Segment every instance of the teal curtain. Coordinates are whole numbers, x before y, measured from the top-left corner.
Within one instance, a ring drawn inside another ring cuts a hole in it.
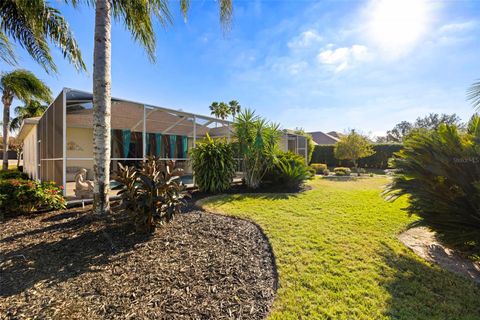
[[[131,135],[131,131],[129,130],[122,130],[122,136],[123,150],[124,158],[128,158],[129,153],[130,149]]]
[[[186,136],[182,136],[182,158],[187,158],[188,156],[188,137]]]
[[[158,156],[160,156],[161,152],[161,141],[162,135],[158,133],[155,133],[155,142],[156,148],[155,152],[156,151],[155,155]]]
[[[176,148],[176,140],[177,136],[175,135],[171,135],[169,136],[170,144],[170,158],[176,158],[175,152]]]

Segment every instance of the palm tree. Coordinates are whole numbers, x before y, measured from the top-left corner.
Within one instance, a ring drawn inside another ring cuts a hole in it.
[[[474,108],[476,108],[479,112],[480,110],[480,80],[476,81],[478,82],[473,83],[471,87],[468,89],[467,94],[467,99],[471,101]]]
[[[46,102],[52,101],[50,89],[32,73],[26,70],[18,69],[8,73],[3,73],[0,79],[0,89],[2,92],[3,114],[3,170],[8,170],[8,157],[7,153],[8,149],[9,127],[10,121],[10,107],[14,98],[16,98],[26,103],[27,103],[34,99]]]
[[[93,211],[98,214],[107,214],[110,210],[109,200],[110,160],[111,82],[111,22],[112,16],[125,25],[132,35],[146,50],[151,61],[155,61],[155,35],[152,20],[155,16],[162,25],[167,25],[172,21],[167,0],[153,0],[149,1],[133,0],[128,1],[112,0],[65,0],[75,6],[83,2],[95,6],[94,56],[93,77],[93,127],[94,165],[95,179]],[[232,0],[219,0],[220,21],[227,30],[232,14]],[[180,0],[180,8],[185,17],[189,8],[190,0]]]
[[[236,115],[241,111],[241,106],[237,100],[233,100],[229,102],[229,111],[232,116],[233,120],[234,120]]]
[[[11,120],[10,127],[10,131],[14,131],[20,129],[21,126],[24,119],[41,116],[48,107],[47,105],[44,105],[40,102],[36,100],[28,101],[24,106],[18,106],[14,109],[17,116]]]
[[[213,102],[210,106],[211,114],[220,119],[225,120],[231,113],[230,107],[225,103],[223,102],[217,103],[219,102]]]
[[[52,43],[61,50],[64,57],[68,58],[71,63],[79,70],[86,70],[79,48],[68,24],[58,10],[50,6],[48,1],[41,0],[29,1],[7,0],[1,0],[0,5],[0,59],[12,65],[16,63],[15,55],[9,39],[9,37],[20,44],[21,47],[25,48],[32,58],[40,64],[48,73],[50,71],[57,72],[56,66],[51,55],[48,43]]]

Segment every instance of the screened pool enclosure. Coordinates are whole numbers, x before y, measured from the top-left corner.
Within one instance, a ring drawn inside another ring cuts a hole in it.
[[[116,98],[112,98],[111,123],[111,176],[113,180],[119,163],[130,165],[138,165],[150,155],[159,157],[164,160],[174,160],[176,167],[183,167],[185,175],[181,179],[188,185],[194,185],[194,180],[188,151],[195,146],[196,142],[205,137],[207,133],[212,137],[223,137],[230,139],[231,133],[231,122],[206,116]],[[75,175],[82,169],[86,170],[86,180],[93,180],[93,113],[91,93],[65,88],[40,118],[27,119],[20,130],[19,138],[24,141],[24,169],[32,178],[44,181],[49,180],[63,186],[65,195],[70,198],[74,198]],[[283,149],[292,151],[306,157],[307,149],[305,137],[286,131],[280,145]],[[241,164],[239,160],[237,176],[241,177]],[[115,190],[115,180],[110,184]]]

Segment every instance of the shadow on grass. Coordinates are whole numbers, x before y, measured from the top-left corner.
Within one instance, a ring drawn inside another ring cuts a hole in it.
[[[9,250],[4,250],[0,259],[0,297],[6,297],[21,293],[42,281],[58,283],[88,272],[92,272],[92,267],[104,265],[111,263],[119,253],[131,250],[138,243],[148,240],[151,236],[134,234],[132,226],[124,220],[105,223],[94,218],[88,213],[68,221],[51,225],[45,227],[41,226],[23,234],[18,234],[5,239],[1,242],[10,242],[29,235],[34,235],[36,239],[23,246],[16,246]],[[62,214],[52,217],[50,221],[62,220]],[[75,216],[74,211],[70,215]]]
[[[396,319],[480,319],[480,287],[472,281],[465,279],[450,272],[420,261],[405,253],[396,254],[388,245],[384,244],[383,257],[388,266],[396,271],[393,277],[381,283],[391,295],[389,310],[386,316]]]

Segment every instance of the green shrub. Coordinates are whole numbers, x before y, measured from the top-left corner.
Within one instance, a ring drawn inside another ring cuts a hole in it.
[[[193,169],[195,173],[195,181],[200,191],[210,193],[215,193],[222,192],[230,188],[233,179],[235,175],[235,169],[236,163],[235,158],[235,152],[232,144],[228,143],[223,139],[212,139],[207,135],[206,139],[200,142],[191,150],[191,154]]]
[[[280,151],[276,157],[276,165],[269,170],[265,176],[264,181],[277,186],[282,185],[289,188],[298,187],[307,179],[313,177],[315,173],[313,169],[312,170],[307,166],[303,157],[290,151],[286,152]]]
[[[19,179],[26,180],[29,178],[27,174],[18,170],[3,170],[5,171],[0,171],[0,180],[15,179]]]
[[[311,178],[313,178],[317,173],[317,171],[313,168],[310,166],[307,167],[307,168]]]
[[[402,146],[401,144],[373,144],[373,149],[376,153],[366,158],[359,159],[358,162],[359,167],[366,168],[371,168],[384,169],[388,168],[388,160],[393,157],[393,154],[401,150]],[[353,162],[346,160],[339,160],[334,157],[334,145],[316,145],[312,157],[312,163],[325,163],[328,167],[349,166],[353,166]]]
[[[120,207],[124,209],[130,216],[138,231],[151,232],[155,229],[157,222],[168,222],[173,219],[174,215],[180,212],[182,206],[186,205],[185,197],[187,194],[179,178],[182,173],[181,169],[175,169],[172,161],[167,162],[155,157],[148,157],[147,161],[142,164],[140,169],[133,167],[119,165],[117,180],[124,185],[118,194],[122,197]]]
[[[325,176],[329,176],[330,172],[330,170],[328,169],[324,169],[323,172],[324,177]]]
[[[327,169],[327,165],[326,164],[318,163],[312,163],[310,166],[315,169],[317,175],[318,174],[323,174],[324,170]]]
[[[436,232],[439,237],[447,244],[480,252],[480,116],[474,116],[469,124],[466,132],[459,131],[455,125],[441,125],[438,130],[415,132],[405,140],[403,150],[397,153],[391,164],[396,169],[392,181],[384,192],[388,200],[394,200],[403,195],[409,195],[409,204],[408,211],[421,217],[422,221]]]
[[[351,169],[346,167],[337,167],[333,169],[336,176],[349,176],[351,173]]]
[[[52,182],[38,182],[30,180],[16,179],[9,179],[7,180],[0,180],[0,212],[4,213],[15,214],[26,213],[41,210],[55,210],[65,208],[66,202],[62,194],[62,188],[57,186]]]

